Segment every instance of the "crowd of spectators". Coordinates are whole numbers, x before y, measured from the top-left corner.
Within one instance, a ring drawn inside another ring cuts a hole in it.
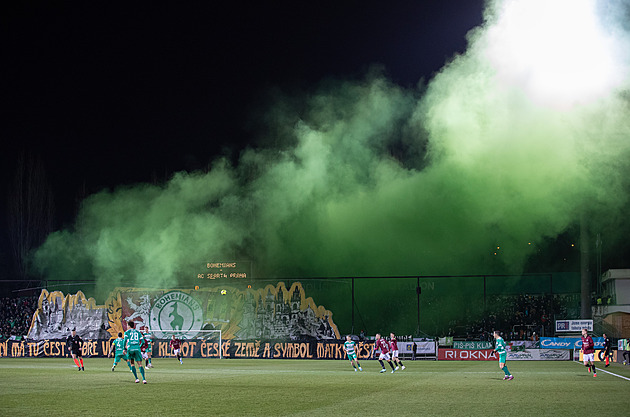
[[[452,326],[447,335],[457,337],[464,337],[468,340],[493,341],[492,332],[496,329],[502,331],[508,340],[533,340],[541,336],[548,336],[554,333],[554,321],[555,317],[570,318],[579,313],[577,295],[521,295],[497,295],[488,297],[486,305],[486,311],[482,318],[459,326]]]
[[[38,296],[30,296],[32,297],[8,298],[0,298],[0,340],[13,339],[20,339],[28,334],[33,315],[37,307]]]
[[[489,306],[493,309],[489,312],[497,318],[497,325],[507,331],[509,329],[515,332],[519,332],[518,336],[523,340],[529,336],[526,329],[534,327],[541,327],[546,330],[551,330],[550,324],[553,320],[553,316],[560,307],[557,299],[549,295],[518,295],[514,296],[504,295],[492,297],[495,299],[489,301]]]

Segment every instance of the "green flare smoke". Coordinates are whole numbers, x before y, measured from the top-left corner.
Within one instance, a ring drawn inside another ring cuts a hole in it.
[[[560,97],[565,91],[578,92],[589,79],[576,80],[575,88],[560,89],[551,99],[531,93],[528,73],[520,66],[517,72],[500,57],[514,55],[501,33],[503,13],[519,1],[495,2],[487,5],[485,25],[470,32],[467,52],[453,57],[428,83],[413,91],[396,85],[375,68],[361,80],[326,81],[309,97],[280,99],[266,117],[269,135],[263,141],[274,146],[245,150],[235,166],[219,158],[208,173],[177,173],[166,185],[140,185],[101,192],[85,199],[73,229],[54,232],[33,256],[37,269],[49,279],[83,279],[94,276],[107,288],[131,281],[140,286],[173,287],[208,262],[251,260],[257,277],[433,275],[520,272],[536,243],[563,233],[585,213],[599,230],[615,230],[628,206],[628,179],[630,159],[630,128],[628,42],[627,32],[613,21],[620,9],[606,10],[608,40],[613,40],[614,81],[587,89],[582,96]],[[614,5],[627,13],[627,3],[618,2]],[[544,61],[534,69],[544,75]]]

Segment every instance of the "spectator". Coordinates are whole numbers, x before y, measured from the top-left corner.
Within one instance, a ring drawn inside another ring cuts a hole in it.
[[[9,298],[0,298],[0,339],[4,340],[11,338],[20,338],[27,335],[31,323],[32,317],[36,309],[38,297],[32,296],[33,297]]]

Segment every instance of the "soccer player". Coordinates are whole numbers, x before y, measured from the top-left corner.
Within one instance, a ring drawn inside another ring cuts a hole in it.
[[[500,369],[504,372],[505,376],[504,376],[503,380],[511,380],[514,378],[509,371],[506,364],[507,355],[506,344],[504,340],[500,335],[499,331],[495,330],[493,334],[495,339],[496,343],[494,351],[498,353],[499,357],[499,365]]]
[[[398,370],[400,366],[404,371],[405,367],[402,363],[402,362],[399,358],[399,352],[397,344],[397,340],[394,333],[390,333],[390,346],[392,354],[392,362],[396,365],[395,370]]]
[[[591,336],[588,335],[588,331],[585,327],[582,331],[582,338],[581,336],[582,344],[583,362],[585,367],[587,367],[589,374],[592,370],[593,374],[593,377],[596,377],[596,369],[594,363],[594,355],[595,351],[594,347],[594,343]]]
[[[180,364],[183,364],[182,355],[180,351],[181,341],[175,337],[174,333],[170,342],[169,341],[169,346],[173,349],[173,353],[180,362]]]
[[[379,358],[379,362],[382,368],[380,373],[387,372],[384,365],[383,360],[387,361],[392,369],[391,373],[395,373],[395,369],[390,359],[388,343],[382,338],[380,333],[377,333],[375,337],[375,343],[373,349],[373,353],[376,349],[380,350]]]
[[[147,332],[143,334],[145,341],[144,345],[142,347],[142,354],[144,360],[145,358],[145,365],[146,369],[153,368],[153,366],[151,362],[152,352],[152,342],[150,333]]]
[[[604,349],[605,363],[605,367],[609,367],[610,357],[612,353],[611,350],[611,341],[604,332],[603,336],[604,340]]]
[[[357,355],[355,349],[355,342],[351,340],[351,336],[347,334],[346,338],[346,342],[344,342],[344,349],[350,362],[353,367],[355,372],[357,372],[357,369],[362,372],[362,368],[358,362]]]
[[[110,356],[114,356],[114,362],[111,370],[114,371],[115,368],[120,360],[125,360],[130,370],[131,370],[131,365],[129,361],[127,356],[123,353],[125,349],[123,334],[119,331],[117,339],[112,342],[112,348],[110,351]]]
[[[78,371],[84,371],[84,365],[81,350],[83,342],[82,338],[76,334],[76,328],[73,328],[71,334],[67,339],[67,346],[71,353],[73,360],[78,368]]]
[[[124,343],[125,349],[122,354],[127,354],[131,363],[131,370],[135,377],[135,383],[139,382],[134,361],[138,363],[140,372],[143,378],[143,384],[147,384],[144,369],[142,365],[141,345],[144,343],[144,338],[141,332],[135,329],[135,322],[129,320],[128,325],[128,329],[124,335]]]

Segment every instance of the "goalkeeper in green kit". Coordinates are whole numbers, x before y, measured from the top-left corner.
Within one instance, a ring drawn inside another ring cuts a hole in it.
[[[144,343],[144,337],[141,332],[135,329],[135,323],[132,321],[128,321],[128,329],[125,333],[124,340],[125,351],[123,351],[123,354],[127,354],[132,364],[131,369],[136,379],[135,382],[139,382],[134,361],[138,363],[140,372],[143,378],[143,384],[146,384],[145,372],[142,363],[141,347]]]
[[[506,364],[507,355],[506,344],[503,338],[500,336],[499,331],[495,330],[494,333],[494,337],[496,341],[495,349],[494,350],[498,353],[499,357],[499,364],[500,368],[505,374],[503,380],[510,380],[514,379],[514,378],[509,371]]]
[[[357,358],[357,354],[355,350],[355,346],[356,346],[355,342],[351,340],[351,336],[347,334],[346,338],[346,342],[344,342],[344,349],[350,362],[353,367],[355,372],[357,372],[357,367],[361,372],[362,370]]]
[[[131,366],[127,356],[123,353],[125,349],[125,341],[122,333],[118,333],[118,338],[112,342],[112,348],[110,352],[110,356],[114,355],[114,362],[111,370],[113,371],[120,360],[125,360],[130,370],[131,370]]]

